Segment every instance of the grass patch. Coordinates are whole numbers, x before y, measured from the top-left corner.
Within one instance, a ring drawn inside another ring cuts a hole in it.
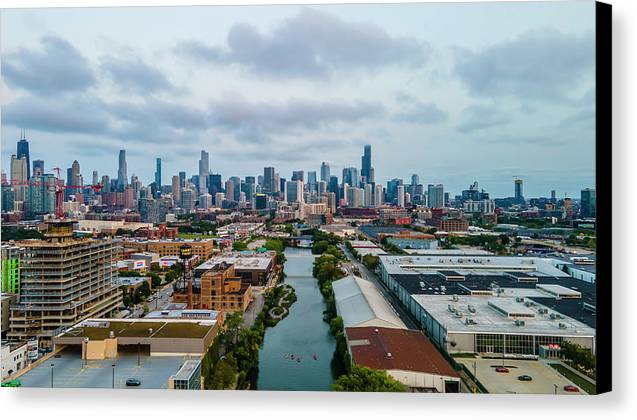
[[[215,238],[218,236],[214,235],[205,234],[187,233],[180,233],[179,232],[178,237],[182,239],[204,239]]]
[[[558,363],[549,363],[549,366],[558,371],[561,375],[565,377],[574,383],[582,389],[587,393],[592,395],[596,394],[596,385],[587,380],[580,375],[574,372],[569,369]]]

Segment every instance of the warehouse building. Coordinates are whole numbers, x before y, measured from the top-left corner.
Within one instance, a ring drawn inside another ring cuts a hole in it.
[[[221,263],[232,265],[234,266],[235,275],[241,278],[244,283],[254,286],[260,286],[269,284],[275,274],[276,262],[276,251],[256,252],[249,251],[245,253],[241,252],[226,253],[216,256],[201,264],[195,268],[195,276],[199,277],[204,273]]]
[[[594,285],[573,278],[557,268],[549,258],[457,256],[434,257],[428,256],[382,256],[381,260],[381,279],[396,296],[437,346],[448,353],[471,352],[541,356],[551,349],[557,349],[564,340],[577,343],[595,352],[596,294]]]
[[[406,326],[394,311],[375,285],[369,281],[355,276],[349,276],[332,283],[335,298],[337,314],[342,318],[345,327],[381,327],[406,329]]]
[[[426,337],[422,332],[414,330],[377,327],[352,327],[345,330],[349,350],[353,364],[386,371],[392,377],[413,391],[426,392],[456,393],[460,392],[460,379],[458,374]]]

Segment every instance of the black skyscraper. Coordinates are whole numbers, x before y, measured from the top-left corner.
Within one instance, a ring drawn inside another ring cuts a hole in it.
[[[362,162],[361,175],[366,183],[370,182],[371,164],[371,145],[364,145],[364,154],[362,157]]]
[[[21,138],[17,143],[17,157],[19,160],[22,156],[26,156],[27,166],[27,179],[31,179],[31,167],[29,149],[29,144],[24,135],[23,132]]]

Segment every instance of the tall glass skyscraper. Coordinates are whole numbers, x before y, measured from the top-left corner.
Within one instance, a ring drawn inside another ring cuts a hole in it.
[[[364,145],[364,153],[362,157],[362,161],[361,176],[363,177],[363,181],[367,183],[371,181],[371,145]]]
[[[161,158],[156,158],[156,164],[155,179],[155,183],[158,190],[161,190],[162,181],[161,166]]]
[[[30,159],[29,148],[29,144],[23,133],[21,139],[17,143],[17,159],[24,157],[26,158],[27,179],[31,179]]]
[[[127,174],[126,151],[124,150],[120,150],[119,153],[118,170],[118,174],[117,185],[119,191],[123,191],[126,186],[127,186],[128,182]]]

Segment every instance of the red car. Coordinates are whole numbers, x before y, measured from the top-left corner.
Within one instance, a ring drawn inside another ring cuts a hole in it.
[[[567,392],[579,392],[579,390],[576,386],[570,385],[565,385],[563,389]]]
[[[495,368],[495,371],[499,373],[509,373],[509,369],[503,366],[499,366]]]

